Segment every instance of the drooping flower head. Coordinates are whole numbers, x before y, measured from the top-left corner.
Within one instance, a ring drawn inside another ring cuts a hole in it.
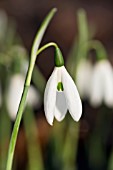
[[[49,124],[51,125],[53,124],[54,116],[58,121],[62,121],[65,116],[67,112],[68,109],[72,117],[75,121],[78,121],[80,119],[82,112],[82,106],[80,97],[78,91],[74,82],[64,66],[64,61],[61,52],[59,48],[56,48],[55,61],[55,67],[52,74],[49,79],[46,86],[45,90],[44,99],[44,108],[46,117]]]

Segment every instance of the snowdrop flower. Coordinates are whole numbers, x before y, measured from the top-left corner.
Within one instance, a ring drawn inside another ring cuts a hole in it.
[[[91,84],[91,80],[93,68],[91,62],[87,60],[83,59],[79,62],[79,63],[77,67],[76,77],[76,81],[78,89],[82,98],[86,98],[89,97],[90,91],[90,87],[89,85]]]
[[[16,75],[12,76],[9,84],[7,95],[7,106],[9,113],[9,115],[12,120],[15,120],[18,109],[19,104],[23,90],[25,78],[24,77],[22,74],[14,74]],[[28,92],[27,99],[27,104],[30,106],[36,106],[38,104],[39,106],[40,102],[40,98],[39,95],[33,86],[31,85]]]
[[[54,116],[58,121],[62,121],[64,118],[67,112],[68,109],[72,117],[75,121],[78,121],[80,119],[82,112],[82,106],[80,97],[78,91],[74,82],[64,66],[64,63],[62,55],[59,53],[62,53],[58,51],[57,56],[56,54],[57,58],[59,55],[59,58],[55,59],[55,63],[56,67],[54,68],[53,72],[48,81],[45,89],[44,98],[44,107],[46,118],[49,124],[53,126],[53,122]],[[58,50],[60,49],[56,49]]]
[[[103,59],[105,60],[100,60],[94,67],[93,73],[92,76],[92,83],[90,84],[91,88],[90,101],[92,105],[96,107],[100,105],[102,102],[106,102],[104,103],[109,107],[113,107],[113,72],[112,67],[108,60]]]

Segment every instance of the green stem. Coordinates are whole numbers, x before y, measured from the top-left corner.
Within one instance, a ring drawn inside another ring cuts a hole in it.
[[[89,33],[88,24],[86,12],[84,9],[79,9],[77,13],[78,25],[79,37],[78,41],[79,39],[80,46],[87,42],[88,41],[90,36]]]
[[[0,111],[0,169],[3,170],[5,169],[5,166],[7,158],[8,142],[10,138],[11,126],[11,122],[8,116],[8,114],[6,108],[7,107],[2,106],[2,109]],[[6,127],[7,124],[7,129]]]
[[[25,82],[27,86],[29,86],[31,81],[32,74],[34,67],[37,55],[37,51],[39,47],[41,41],[43,37],[43,33],[44,34],[49,23],[56,11],[56,8],[54,8],[54,9],[50,11],[50,12],[47,16],[42,24],[42,25],[37,34],[32,47],[31,53],[31,57],[29,66],[27,76],[26,82]]]
[[[52,130],[52,136],[54,140],[55,154],[55,155],[59,161],[62,161],[62,154],[64,145],[65,133],[66,122],[64,121],[59,124],[59,122],[55,122],[55,124]]]
[[[89,40],[90,39],[89,30],[88,22],[87,17],[86,11],[84,9],[80,9],[80,11],[79,9],[77,13],[78,25],[78,42],[77,46],[78,45],[76,56],[74,57],[72,62],[74,63],[74,68],[73,72],[76,73],[76,69],[78,64],[80,60],[84,58],[85,55],[86,57],[87,53],[87,49],[85,45]],[[76,61],[75,59],[76,57]]]
[[[43,162],[41,152],[40,144],[38,136],[36,123],[35,119],[34,114],[31,108],[27,107],[27,108],[23,117],[24,119],[24,124],[26,137],[27,141],[28,155],[28,169],[31,170],[42,170],[44,169],[43,164]],[[30,125],[29,123],[30,121]],[[31,137],[32,135],[32,139]]]
[[[61,52],[59,48],[56,43],[52,42],[51,42],[47,44],[42,47],[37,51],[37,55],[38,55],[47,48],[52,46],[55,47],[55,57],[54,55],[55,65],[56,67],[60,67],[64,65],[64,60]]]
[[[7,164],[6,166],[6,170],[10,170],[12,169],[12,165],[13,161],[14,153],[17,137],[18,132],[20,124],[22,118],[23,110],[24,112],[25,103],[27,95],[28,90],[31,82],[32,74],[36,59],[37,55],[37,51],[39,47],[41,41],[48,25],[49,23],[56,11],[56,9],[51,10],[50,12],[45,19],[40,28],[38,32],[34,41],[31,53],[31,58],[27,74],[25,83],[23,92],[20,103],[18,110],[16,119],[12,133],[12,135],[10,141],[8,155]]]
[[[77,169],[77,165],[75,168],[75,164],[77,155],[78,142],[79,136],[79,129],[80,123],[78,123],[74,124],[76,123],[72,121],[70,121],[66,137],[65,142],[63,153],[63,170],[68,170],[68,169],[72,170]]]
[[[0,74],[1,72],[0,76],[1,94],[2,101],[0,109],[0,170],[4,170],[6,165],[7,157],[8,146],[8,142],[10,138],[11,128],[11,123],[6,106],[6,98],[7,88],[7,84],[9,83],[8,79],[9,81],[9,76],[7,71],[5,67],[0,65]],[[6,126],[7,124],[7,128]]]
[[[56,48],[58,48],[57,44],[53,42],[49,42],[51,43],[48,43],[42,47],[37,51],[37,55],[38,55],[43,51],[49,47],[54,46]]]
[[[85,44],[87,43],[90,38],[90,32],[89,34],[88,24],[87,17],[86,13],[84,9],[81,9],[77,11],[77,20],[78,30],[78,34],[77,41],[75,38],[73,45],[73,46],[70,53],[68,58],[67,65],[69,69],[69,71],[74,80],[76,79],[75,75],[77,66],[80,60],[86,55],[87,51],[86,47],[85,49]]]
[[[106,59],[108,55],[107,56],[107,52],[103,45],[100,41],[96,40],[92,40],[87,43],[86,44],[87,52],[91,49],[95,49],[97,56],[97,60],[99,60]],[[86,57],[87,57],[87,56],[86,55]]]

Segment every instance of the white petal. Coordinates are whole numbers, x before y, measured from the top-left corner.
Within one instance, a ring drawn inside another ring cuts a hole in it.
[[[93,69],[91,63],[87,60],[82,60],[77,67],[76,78],[76,83],[80,94],[82,98],[86,98],[89,97],[90,92],[90,88],[89,84],[91,83],[92,71]]]
[[[66,114],[67,110],[67,105],[64,93],[64,91],[60,92],[61,91],[57,91],[56,96],[56,102],[55,113],[55,117],[58,121],[62,121],[64,118]]]
[[[90,102],[91,103],[93,107],[97,107],[102,103],[104,90],[103,88],[103,84],[104,82],[103,83],[102,73],[99,67],[98,66],[99,65],[94,66],[94,70],[93,71],[91,84],[88,85],[91,87]]]
[[[7,105],[9,113],[10,118],[13,120],[17,117],[16,116],[18,108],[22,93],[24,84],[24,77],[22,75],[18,74],[15,75],[11,78],[10,83],[8,88],[7,97]]]
[[[104,101],[108,107],[113,107],[113,72],[111,64],[107,61],[105,64],[105,66],[103,66],[103,77],[104,85],[103,83],[104,87]]]
[[[51,76],[48,81],[45,89],[44,98],[44,105],[45,115],[49,124],[51,125],[53,124],[54,114],[56,99],[57,82],[57,68],[55,68]]]
[[[66,69],[64,68],[66,67],[62,67],[62,80],[64,89],[64,93],[65,95],[68,108],[71,115],[74,120],[77,121],[80,119],[82,112],[82,105],[80,97],[78,91],[74,82],[71,77],[68,73]]]
[[[99,62],[95,65],[94,70],[92,77],[92,82],[91,87],[92,85],[91,100],[91,104],[96,107],[97,106],[99,106],[103,101],[107,104],[106,105],[110,107],[113,106],[113,75],[112,75],[113,73],[112,68],[108,60],[103,60]]]

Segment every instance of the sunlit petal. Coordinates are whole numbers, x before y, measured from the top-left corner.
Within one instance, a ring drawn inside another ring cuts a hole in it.
[[[56,102],[55,113],[55,117],[58,121],[62,121],[64,118],[66,114],[67,110],[67,105],[64,93],[63,91],[61,92],[57,91],[56,96]]]
[[[71,115],[75,121],[78,121],[80,119],[82,112],[82,105],[80,97],[78,91],[74,82],[71,77],[68,73],[66,69],[65,68],[64,66],[62,69],[62,80],[64,89],[64,93],[66,98],[67,106]]]
[[[44,105],[45,115],[49,124],[51,125],[53,124],[54,114],[56,99],[57,82],[57,68],[55,68],[47,83],[45,90],[44,97]]]

